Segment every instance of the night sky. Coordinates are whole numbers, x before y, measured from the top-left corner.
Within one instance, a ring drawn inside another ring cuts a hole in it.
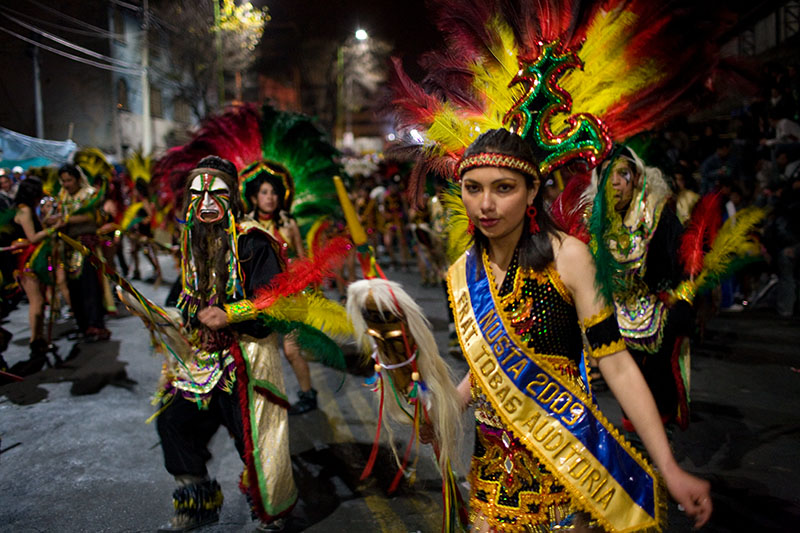
[[[394,55],[399,55],[412,62],[424,52],[441,44],[438,32],[430,21],[429,11],[425,8],[423,0],[264,0],[253,4],[267,5],[272,19],[265,28],[265,39],[271,32],[302,39],[316,38],[329,39],[342,42],[354,34],[356,29],[363,28],[372,36],[388,42],[395,47]]]

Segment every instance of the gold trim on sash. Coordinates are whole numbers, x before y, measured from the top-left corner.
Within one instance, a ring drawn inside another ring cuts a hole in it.
[[[609,532],[660,531],[666,522],[666,501],[663,495],[663,484],[651,466],[620,437],[618,432],[578,387],[559,376],[549,364],[526,347],[496,308],[497,300],[496,287],[490,282],[490,290],[496,307],[484,317],[475,317],[467,284],[466,259],[465,253],[448,270],[449,298],[456,322],[460,345],[473,375],[503,422],[526,447],[536,455],[569,491],[578,507],[588,512]],[[650,516],[636,504],[600,461],[591,454],[569,429],[583,414],[583,404],[648,475],[653,478],[655,490],[655,517]],[[508,369],[520,373],[528,366],[528,358],[532,358],[546,372],[539,372],[527,389],[559,416],[552,416],[536,402],[520,391],[500,367],[497,356],[507,354],[503,363],[510,363],[515,356],[520,360]],[[506,328],[508,341],[488,344],[481,333],[478,320],[494,320],[497,315]]]

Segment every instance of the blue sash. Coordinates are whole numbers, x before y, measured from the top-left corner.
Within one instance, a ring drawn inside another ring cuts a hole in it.
[[[578,506],[588,512],[609,532],[622,532],[661,529],[666,519],[663,486],[650,465],[623,440],[586,393],[561,375],[522,342],[500,313],[495,289],[485,273],[476,279],[478,257],[468,251],[449,269],[448,282],[460,341],[473,376],[508,429],[543,462],[568,490]]]

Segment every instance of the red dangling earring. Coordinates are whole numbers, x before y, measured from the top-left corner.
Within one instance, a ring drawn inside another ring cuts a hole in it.
[[[474,235],[475,229],[475,227],[473,221],[470,219],[468,223],[468,226],[467,231],[470,235]]]
[[[536,234],[541,230],[536,219],[537,211],[534,205],[529,205],[526,210],[526,213],[529,218],[529,230],[530,234]]]

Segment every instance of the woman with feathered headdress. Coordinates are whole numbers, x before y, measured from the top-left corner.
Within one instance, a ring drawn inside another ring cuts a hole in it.
[[[650,392],[622,340],[613,309],[602,303],[594,284],[594,261],[587,247],[559,230],[544,208],[539,187],[557,169],[566,177],[584,174],[608,156],[615,142],[622,141],[682,109],[679,97],[698,87],[713,62],[691,43],[699,9],[680,11],[639,0],[619,0],[590,5],[579,2],[438,2],[440,27],[445,33],[447,48],[424,57],[428,75],[420,87],[398,69],[392,101],[403,131],[416,130],[415,140],[405,150],[418,158],[411,186],[415,191],[430,170],[456,180],[460,194],[444,199],[452,209],[450,241],[462,248],[449,273],[450,296],[460,341],[471,372],[459,388],[465,404],[473,400],[476,419],[476,444],[470,473],[472,522],[476,531],[524,531],[597,526],[609,531],[663,530],[666,513],[661,474],[672,494],[701,525],[712,512],[708,484],[680,470],[672,456]],[[613,391],[635,423],[657,467],[659,474],[620,436],[595,405],[586,375],[586,355],[596,357]],[[589,342],[584,355],[583,334]]]

